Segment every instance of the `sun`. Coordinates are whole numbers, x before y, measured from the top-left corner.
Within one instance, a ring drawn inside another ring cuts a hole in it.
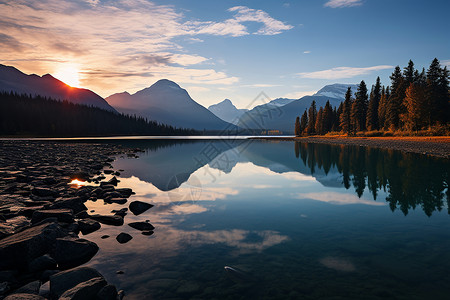
[[[72,87],[79,87],[80,84],[79,79],[79,69],[77,65],[73,64],[67,64],[61,66],[57,69],[53,75],[56,78],[60,80],[68,85]]]

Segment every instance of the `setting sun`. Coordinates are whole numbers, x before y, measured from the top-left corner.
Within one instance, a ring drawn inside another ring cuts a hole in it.
[[[58,68],[53,75],[56,78],[62,81],[68,85],[74,87],[79,87],[80,82],[79,81],[79,70],[77,65],[71,64],[69,65],[64,65]]]

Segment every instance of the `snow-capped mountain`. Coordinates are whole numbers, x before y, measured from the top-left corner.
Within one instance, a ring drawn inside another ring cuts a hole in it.
[[[343,84],[335,83],[337,84],[327,85],[325,86],[318,91],[312,96],[322,96],[341,99],[345,99],[345,95],[348,88],[349,87],[351,87],[352,95],[357,91],[358,84]]]
[[[174,82],[166,79],[163,79],[158,81],[151,86],[135,93],[131,95],[125,92],[112,95],[106,98],[109,103],[119,111],[128,114],[135,114],[161,123],[170,125],[181,128],[192,128],[198,130],[217,130],[232,129],[236,127],[222,120],[207,109],[193,100],[190,96],[187,91]]]
[[[245,109],[237,109],[229,99],[226,99],[221,102],[210,106],[207,108],[218,117],[225,121],[230,123],[235,124],[238,122],[240,117],[247,111],[249,110]]]

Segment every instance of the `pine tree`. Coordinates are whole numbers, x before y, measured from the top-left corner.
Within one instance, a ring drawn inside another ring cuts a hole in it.
[[[323,129],[324,133],[330,132],[332,128],[333,122],[333,109],[329,101],[327,101],[325,106],[323,110]]]
[[[370,99],[368,107],[366,123],[366,128],[369,130],[378,130],[379,128],[378,110],[379,104],[381,97],[381,86],[380,79],[381,78],[377,77],[376,83],[372,90]]]
[[[351,114],[352,122],[355,126],[355,131],[364,131],[365,129],[367,109],[368,96],[367,95],[367,88],[365,82],[361,81],[360,85],[358,87],[357,91],[355,95],[355,100],[352,106],[352,110]]]
[[[324,111],[323,107],[320,107],[318,112],[317,115],[315,126],[315,130],[317,134],[322,135],[324,134]]]
[[[352,98],[352,94],[351,89],[352,88],[348,87],[343,104],[343,108],[342,113],[340,117],[340,127],[342,128],[343,132],[349,135],[352,131],[351,124],[351,116]]]
[[[378,115],[379,129],[384,129],[385,127],[385,120],[386,108],[386,104],[387,100],[385,87],[383,86],[382,88],[379,106],[378,109]],[[389,89],[389,88],[390,87],[386,88]]]
[[[335,118],[334,116],[332,131],[341,131],[342,129],[340,125],[340,122],[341,116],[343,112],[343,106],[344,108],[343,102],[341,102],[338,108],[335,113]]]
[[[386,118],[387,124],[389,128],[396,129],[400,128],[400,121],[399,117],[402,110],[402,104],[404,97],[404,91],[403,87],[404,83],[404,79],[399,66],[396,66],[393,73],[390,77],[391,81],[391,93],[387,103]]]
[[[308,119],[307,134],[309,135],[313,135],[316,133],[315,130],[315,125],[317,116],[317,112],[315,100],[313,100],[309,109],[308,114]]]
[[[402,118],[405,125],[406,129],[415,131],[419,130],[426,124],[425,107],[426,103],[425,98],[425,85],[418,82],[413,82],[407,89],[405,99],[406,113],[402,114]]]
[[[301,134],[305,133],[306,129],[307,129],[308,121],[308,117],[307,110],[305,110],[301,118],[300,123]]]
[[[297,136],[297,137],[301,135],[300,121],[300,117],[299,119],[298,115],[295,121],[295,127],[294,132],[295,130],[295,136]]]
[[[445,124],[450,121],[450,90],[449,81],[450,71],[445,67],[442,69],[441,67],[441,73],[439,79],[439,83],[438,88],[439,92],[438,105],[439,114],[437,120]]]
[[[430,127],[436,123],[439,119],[441,112],[439,112],[440,93],[439,92],[439,83],[441,75],[442,75],[439,60],[435,58],[430,65],[427,71],[426,104],[427,111],[426,114],[428,125]]]

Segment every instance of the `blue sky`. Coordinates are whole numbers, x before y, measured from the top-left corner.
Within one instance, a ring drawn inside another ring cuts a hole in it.
[[[362,0],[232,1],[172,0],[156,1],[134,0],[107,1],[97,0],[61,1],[52,0],[0,0],[0,62],[17,67],[27,73],[45,74],[50,73],[63,80],[72,81],[74,85],[89,88],[106,97],[113,93],[125,91],[132,93],[144,88],[163,78],[174,80],[187,90],[196,101],[207,107],[228,97],[240,108],[247,107],[262,90],[271,98],[284,97],[298,98],[316,91],[326,84],[339,83],[357,83],[364,79],[370,86],[379,75],[383,84],[389,84],[389,75],[396,64],[404,67],[411,58],[418,68],[427,67],[435,56],[444,65],[450,65],[450,23],[449,19],[450,1]]]

